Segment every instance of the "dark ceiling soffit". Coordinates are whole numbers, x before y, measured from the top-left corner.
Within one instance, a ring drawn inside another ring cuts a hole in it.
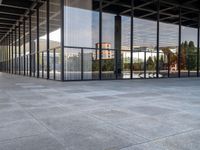
[[[39,0],[30,0],[33,2],[30,8],[26,9],[25,8],[25,13],[23,14],[17,14],[15,15],[20,17],[20,19],[15,21],[17,22],[13,25],[13,23],[9,31],[7,31],[7,33],[0,39],[0,43],[9,33],[10,32],[21,22],[22,22],[24,18],[28,16],[29,14],[34,12],[36,10],[34,9],[39,3],[43,3],[45,1]],[[15,14],[11,14],[9,15],[13,15]],[[0,13],[1,15],[1,10]]]

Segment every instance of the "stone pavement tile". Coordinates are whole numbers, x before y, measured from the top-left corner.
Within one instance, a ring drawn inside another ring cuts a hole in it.
[[[0,112],[5,111],[12,110],[21,109],[20,105],[19,105],[16,103],[0,103]]]
[[[137,116],[130,118],[126,120],[120,121],[117,123],[116,121],[116,126],[121,128],[128,132],[133,133],[142,137],[153,140],[154,139],[155,139],[168,136],[177,133],[181,132],[181,128],[180,130],[176,128],[175,128],[169,124],[165,122],[162,122],[153,117],[141,116]]]
[[[144,144],[143,144],[139,145],[141,144],[133,146],[125,147],[119,150],[170,150],[168,149],[161,149],[161,147],[160,147],[154,143],[153,144],[151,143],[146,143]]]
[[[14,103],[12,99],[11,101],[11,98],[7,98],[9,97],[5,98],[0,98],[0,104],[7,104]]]
[[[172,109],[166,108],[158,106],[155,106],[151,105],[153,106],[147,105],[142,105],[138,106],[132,106],[128,108],[130,110],[138,113],[143,114],[150,116],[162,115],[165,114],[173,113],[175,111]]]
[[[27,109],[40,108],[49,107],[60,106],[60,103],[56,101],[51,99],[47,99],[33,100],[28,100],[28,98],[25,102],[25,100],[22,102],[18,102],[18,103],[22,108]]]
[[[129,134],[129,133],[109,125],[104,122],[94,118],[85,115],[79,114],[75,114],[64,117],[58,117],[46,118],[42,120],[43,122],[48,128],[51,131],[62,141],[62,143],[66,145],[69,150],[79,150],[77,149],[86,150],[100,150],[119,149],[126,146],[129,146],[134,143],[138,143],[146,141],[146,139],[139,137],[138,136],[133,134]]]
[[[22,120],[32,119],[32,117],[26,112],[22,110],[18,109],[19,110],[15,109],[17,110],[13,109],[15,110],[8,110],[0,111],[0,126],[13,122],[17,121]]]
[[[73,109],[69,107],[65,106],[52,106],[54,107],[49,107],[37,108],[27,109],[27,111],[33,115],[35,119],[36,118],[39,119],[44,118],[56,116],[60,117],[59,116],[67,115],[73,113]]]
[[[35,135],[46,132],[47,130],[36,121],[34,120],[23,120],[19,121],[13,122],[3,125],[4,126],[0,126],[0,141],[8,140],[10,139],[19,138],[24,136],[28,136]]]
[[[45,133],[46,134],[42,134],[35,136],[25,137],[19,138],[12,140],[11,140],[4,142],[0,142],[0,150],[66,150],[63,145],[58,142],[55,138],[50,135]]]
[[[116,125],[120,122],[124,122],[122,121],[130,119],[134,117],[144,116],[144,115],[136,113],[126,109],[123,109],[119,107],[115,107],[111,105],[107,105],[107,106],[98,107],[98,108],[93,110],[87,111],[87,114],[94,116],[94,117],[107,122],[111,124]]]
[[[194,131],[187,132],[172,136],[162,139],[157,139],[159,140],[149,142],[147,143],[134,145],[129,147],[123,148],[121,150],[157,150],[199,150],[200,148],[200,131],[198,130],[192,130]]]

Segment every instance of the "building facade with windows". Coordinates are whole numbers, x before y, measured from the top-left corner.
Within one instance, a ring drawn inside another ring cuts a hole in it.
[[[199,53],[200,2],[196,0],[189,1],[185,0],[181,1],[177,0],[2,0],[0,4],[0,71],[8,73],[47,79],[66,81],[71,80],[97,80],[147,78],[164,78],[187,77],[199,77],[200,60]]]

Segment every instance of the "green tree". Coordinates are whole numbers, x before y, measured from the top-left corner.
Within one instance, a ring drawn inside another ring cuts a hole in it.
[[[147,70],[154,70],[155,69],[155,65],[153,60],[152,57],[149,57],[147,61]]]
[[[188,52],[188,65],[189,63],[188,68],[189,70],[193,70],[196,69],[197,65],[197,64],[196,49],[193,41],[190,41],[188,47],[187,52],[188,50],[187,54]]]

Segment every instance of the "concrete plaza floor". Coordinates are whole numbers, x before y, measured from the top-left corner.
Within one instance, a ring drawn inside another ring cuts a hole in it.
[[[38,79],[0,73],[0,150],[200,150],[200,78],[180,79],[167,79],[108,81],[67,82],[48,81],[43,79]]]

